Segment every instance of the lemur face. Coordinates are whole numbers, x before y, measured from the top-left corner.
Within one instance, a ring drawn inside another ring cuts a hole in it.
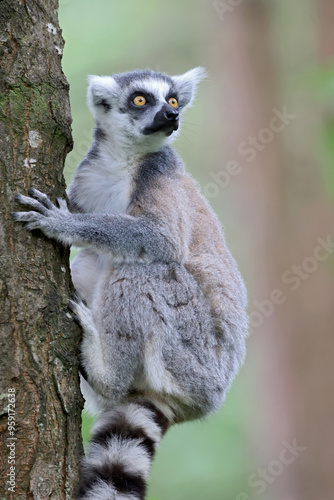
[[[121,145],[135,147],[144,151],[154,151],[174,139],[179,128],[180,118],[185,108],[192,103],[198,83],[205,77],[205,70],[201,68],[196,68],[182,75],[171,77],[167,75],[151,71],[137,71],[119,74],[112,76],[93,76],[89,77],[88,101],[98,126],[107,136],[111,137]]]

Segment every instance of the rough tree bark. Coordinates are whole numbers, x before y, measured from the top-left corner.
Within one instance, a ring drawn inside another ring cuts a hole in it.
[[[26,193],[29,187],[33,186],[47,193],[54,201],[57,196],[64,196],[65,184],[62,172],[66,155],[71,148],[71,120],[67,82],[61,70],[61,58],[63,43],[57,17],[58,0],[0,0],[0,54],[1,60],[0,97],[0,253],[0,309],[1,335],[0,411],[1,475],[0,498],[19,499],[74,499],[78,476],[78,464],[81,451],[81,417],[82,401],[79,390],[77,364],[77,351],[80,334],[67,312],[67,303],[72,290],[68,264],[69,252],[38,234],[31,234],[12,221],[10,213],[20,208],[14,201],[15,192]],[[7,402],[13,400],[15,395],[15,415]],[[12,422],[15,416],[15,431],[7,424]]]

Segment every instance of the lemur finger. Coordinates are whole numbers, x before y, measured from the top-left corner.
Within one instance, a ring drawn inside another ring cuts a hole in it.
[[[24,226],[27,230],[42,229],[44,225],[45,227],[45,222],[41,220],[37,220],[39,221],[30,222],[24,225],[26,226]]]
[[[82,325],[79,317],[76,311],[74,301],[69,301],[68,305],[68,309],[72,318],[78,326],[82,329]]]
[[[35,198],[47,208],[51,210],[54,210],[55,208],[54,204],[51,202],[47,195],[34,188],[30,188],[28,191],[28,194],[34,198]]]
[[[25,222],[33,222],[40,221],[43,216],[38,212],[30,211],[28,212],[16,212],[12,214],[14,221]]]
[[[81,299],[78,295],[75,295],[73,299],[69,300],[68,304],[68,308],[71,313],[77,314],[79,309],[82,307],[88,308],[87,303],[86,301]]]
[[[74,300],[70,300],[68,304],[68,308],[74,320],[79,323],[82,329],[90,329],[93,321],[92,316],[92,312],[84,303],[79,297]]]
[[[57,198],[58,205],[60,210],[64,211],[68,211],[67,203],[65,199],[61,198]]]
[[[19,203],[25,205],[27,205],[33,208],[37,211],[38,211],[44,215],[48,215],[47,209],[38,201],[30,197],[19,194],[15,195],[15,200]]]
[[[71,313],[75,314],[76,308],[76,304],[75,300],[69,300],[68,305],[67,304],[68,309]]]
[[[82,326],[79,318],[75,313],[71,312],[71,316],[72,318],[79,327],[82,328]]]

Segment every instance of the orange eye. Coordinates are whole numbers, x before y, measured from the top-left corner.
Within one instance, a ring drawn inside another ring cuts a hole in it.
[[[140,107],[145,105],[146,104],[146,100],[145,97],[141,96],[137,96],[133,99],[133,103],[137,106]]]
[[[173,97],[169,99],[168,103],[174,108],[176,108],[178,105],[178,100],[177,102],[176,98],[173,98]]]

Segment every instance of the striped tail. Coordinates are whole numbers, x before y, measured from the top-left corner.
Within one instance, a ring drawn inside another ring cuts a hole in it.
[[[155,451],[169,425],[169,420],[162,411],[149,401],[141,403],[130,403],[118,406],[114,409],[103,414],[94,427],[88,453],[83,460],[82,469],[82,481],[79,493],[79,500],[145,500],[146,483]]]

